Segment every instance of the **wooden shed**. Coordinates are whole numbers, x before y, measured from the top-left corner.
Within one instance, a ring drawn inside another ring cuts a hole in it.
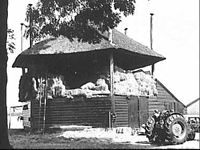
[[[31,127],[33,129],[44,129],[56,125],[70,125],[74,124],[79,125],[88,125],[96,127],[137,127],[144,123],[148,117],[148,97],[144,96],[126,95],[118,95],[113,92],[113,75],[115,71],[115,66],[122,68],[125,70],[133,70],[154,64],[165,59],[163,56],[143,45],[135,41],[116,30],[111,30],[113,31],[102,34],[102,39],[100,43],[95,43],[79,42],[76,38],[72,41],[64,37],[54,38],[50,38],[36,44],[32,47],[22,52],[16,59],[12,67],[19,67],[23,69],[28,68],[28,73],[29,73],[35,76],[47,75],[47,73],[53,73],[60,74],[64,72],[72,88],[76,88],[82,84],[97,77],[101,72],[108,73],[110,86],[109,88],[110,93],[105,94],[105,93],[98,97],[90,98],[79,96],[72,98],[60,97],[49,99],[44,92],[45,98],[40,101],[37,100],[31,96],[26,97],[26,100],[30,101],[31,105],[31,111],[30,115]]]

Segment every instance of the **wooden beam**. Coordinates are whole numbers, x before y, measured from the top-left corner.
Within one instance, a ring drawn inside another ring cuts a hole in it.
[[[111,87],[110,92],[111,90],[111,97],[113,95],[114,91],[113,85],[114,81],[113,83],[114,68],[114,64],[113,55],[113,50],[110,54],[110,81]]]
[[[113,54],[113,50],[110,54],[110,90],[111,94],[110,92],[112,98],[114,94],[114,82],[113,77],[114,79],[113,75],[114,77],[114,63]]]
[[[22,74],[23,76],[26,72],[25,73],[25,68],[22,68]]]
[[[115,106],[114,91],[114,62],[113,55],[113,51],[111,51],[110,56],[110,89],[111,103],[111,113],[113,113],[114,115],[115,111]],[[112,125],[113,128],[115,125],[115,123],[114,125],[111,119]]]

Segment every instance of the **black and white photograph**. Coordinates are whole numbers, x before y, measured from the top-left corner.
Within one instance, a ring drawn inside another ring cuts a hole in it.
[[[0,149],[200,149],[200,118],[199,107],[200,103],[199,88],[199,0],[0,0],[0,7],[0,114]]]

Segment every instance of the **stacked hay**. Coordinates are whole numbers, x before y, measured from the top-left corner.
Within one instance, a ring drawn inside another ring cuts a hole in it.
[[[136,72],[138,73],[134,73],[134,76],[139,86],[139,89],[138,89],[140,93],[140,95],[148,96],[157,95],[158,93],[157,89],[156,88],[156,82],[151,75],[147,74],[146,74],[143,72]]]
[[[65,91],[65,97],[72,98],[73,98],[73,96],[83,95],[87,97],[87,98],[96,97],[102,96],[102,94],[109,94],[110,92],[108,88],[108,86],[105,81],[105,79],[100,78],[98,79],[97,80],[95,84],[91,82],[89,82],[81,86],[81,88],[66,90]]]
[[[114,92],[115,94],[124,95],[139,95],[139,91],[138,90],[139,86],[136,80],[135,79],[134,75],[131,73],[124,73],[116,71],[114,75]]]
[[[130,72],[120,71],[116,70],[114,74],[114,94],[121,95],[125,95],[146,96],[150,96],[157,95],[156,83],[155,81],[150,74],[147,74],[142,71],[137,72],[133,73],[129,71]],[[89,82],[83,85],[79,88],[73,89],[67,88],[63,77],[62,76],[58,76],[51,78],[52,84],[47,84],[51,87],[49,89],[52,93],[52,97],[60,97],[58,96],[72,98],[74,97],[72,96],[83,95],[89,98],[98,96],[108,94],[110,93],[109,89],[109,85],[106,82],[106,78],[102,75],[103,77],[98,78],[95,83]]]
[[[152,76],[143,72],[139,72],[133,73],[129,72],[127,73],[116,71],[114,74],[114,92],[115,94],[124,95],[128,95],[145,96],[150,96],[155,95],[157,94],[156,83]]]
[[[91,82],[89,82],[81,86],[82,92],[87,98],[89,98],[95,95],[97,96],[99,94],[109,94],[110,92],[108,86],[105,81],[105,79],[99,78],[98,80],[97,78],[96,84],[95,84]]]

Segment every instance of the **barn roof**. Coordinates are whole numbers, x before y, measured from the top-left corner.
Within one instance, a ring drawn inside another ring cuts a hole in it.
[[[173,93],[168,89],[167,88],[162,82],[161,84],[161,80],[160,82],[157,78],[156,81],[156,82],[166,90],[176,101],[180,103],[185,107],[186,107]]]
[[[186,107],[188,107],[197,102],[198,101],[200,101],[200,98],[198,98],[194,100],[193,101],[186,105]]]
[[[32,58],[36,56],[55,55],[64,54],[68,55],[69,54],[78,54],[83,53],[98,52],[108,50],[113,50],[114,54],[115,52],[119,62],[122,62],[124,63],[124,67],[130,69],[135,69],[141,67],[147,66],[153,64],[157,62],[166,59],[163,56],[143,45],[137,42],[120,32],[114,29],[113,28],[112,34],[112,38],[113,44],[110,43],[108,39],[108,33],[105,33],[101,36],[103,37],[100,43],[92,44],[94,43],[83,42],[79,42],[76,38],[72,41],[65,37],[51,38],[42,41],[37,43],[31,48],[29,48],[22,52],[16,59],[13,65],[13,67],[26,67],[30,60],[29,58]],[[134,62],[134,67],[130,64]],[[122,63],[121,63],[122,67],[123,65]]]

